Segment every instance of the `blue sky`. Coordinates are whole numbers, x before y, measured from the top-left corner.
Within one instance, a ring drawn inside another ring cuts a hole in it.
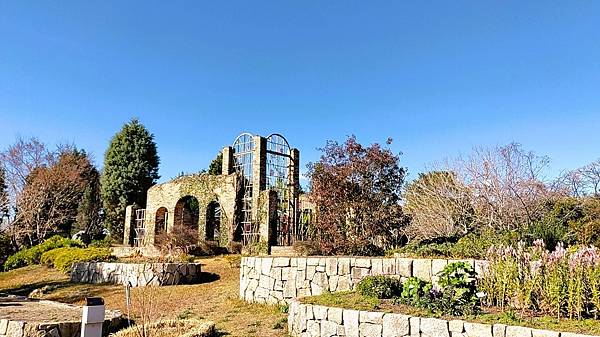
[[[363,144],[394,138],[393,149],[404,153],[402,160],[414,178],[429,163],[470,151],[473,146],[520,142],[526,148],[551,157],[552,173],[582,165],[600,157],[600,1],[269,1],[5,1],[0,1],[0,148],[4,148],[18,137],[36,136],[47,143],[72,142],[94,154],[99,166],[110,138],[131,116],[136,116],[154,133],[162,162],[160,172],[163,181],[182,171],[193,172],[206,167],[218,150],[244,131],[266,135],[273,132],[283,133],[293,146],[300,148],[303,163],[318,159],[318,148],[328,139],[341,140],[354,133]]]

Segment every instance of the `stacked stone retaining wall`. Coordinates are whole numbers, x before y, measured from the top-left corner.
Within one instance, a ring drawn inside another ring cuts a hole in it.
[[[533,329],[519,326],[509,326],[502,324],[488,324],[472,323],[461,320],[446,320],[434,318],[424,318],[392,313],[361,311],[307,304],[303,304],[297,300],[290,301],[288,324],[290,336],[310,337],[332,337],[336,336],[357,337],[507,337],[593,337],[591,336],[572,333]]]
[[[0,337],[80,337],[81,333],[81,321],[67,321],[47,322],[43,323],[20,320],[0,319]],[[109,333],[113,333],[124,327],[127,323],[119,311],[113,310],[107,310],[105,314],[106,318],[103,324],[103,336],[108,336]]]
[[[436,274],[440,271],[450,262],[463,261],[473,265],[477,273],[481,273],[482,268],[488,262],[479,260],[462,260],[428,259],[369,257],[266,257],[243,257],[241,262],[240,275],[240,298],[250,302],[278,304],[289,303],[293,298],[319,295],[326,291],[330,292],[352,290],[361,279],[369,275],[393,275],[402,278],[407,278],[413,276],[436,283]]]
[[[147,263],[143,264],[121,263],[99,262],[83,262],[74,264],[70,277],[72,282],[87,283],[106,283],[121,284],[125,285],[129,284],[133,287],[153,285],[158,286],[196,283],[200,281],[201,273],[201,264],[197,263]]]

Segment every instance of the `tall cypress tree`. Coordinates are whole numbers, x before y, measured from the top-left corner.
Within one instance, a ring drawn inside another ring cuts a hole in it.
[[[222,172],[222,165],[223,157],[221,152],[218,153],[218,154],[211,162],[208,169],[208,174],[213,175],[220,175]]]
[[[136,204],[141,207],[145,206],[147,190],[154,184],[159,177],[158,172],[159,159],[153,135],[136,119],[132,119],[129,123],[125,124],[121,130],[113,137],[105,154],[103,171],[101,178],[101,192],[105,213],[105,221],[113,237],[117,238],[122,237],[126,205]]]

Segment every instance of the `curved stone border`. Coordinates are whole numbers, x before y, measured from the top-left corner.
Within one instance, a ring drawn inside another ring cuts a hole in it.
[[[81,333],[81,321],[67,321],[47,322],[43,323],[20,320],[0,319],[0,337],[37,337],[41,336],[62,337],[79,337]],[[105,310],[105,320],[103,324],[103,336],[113,333],[121,329],[127,325],[127,321],[118,310]],[[41,302],[52,302],[52,305],[70,307],[68,308],[76,307],[71,305],[57,302],[46,301]]]
[[[461,320],[447,320],[432,318],[424,318],[392,313],[361,311],[307,304],[303,304],[297,300],[292,300],[289,307],[288,328],[291,336],[312,337],[332,337],[336,336],[357,337],[460,337],[593,337],[591,336],[572,333],[533,329],[519,326],[509,326],[502,324],[488,324],[472,323]]]
[[[301,297],[319,295],[326,291],[341,291],[352,290],[361,279],[368,275],[393,275],[406,278],[413,276],[436,283],[435,275],[445,267],[449,262],[464,261],[474,266],[476,272],[480,273],[487,261],[475,260],[417,259],[410,258],[358,257],[266,257],[242,257],[240,269],[240,298],[250,302],[278,304],[288,303],[296,297]]]
[[[88,283],[109,283],[126,285],[129,283],[132,287],[153,285],[158,286],[195,283],[200,281],[201,271],[201,264],[197,263],[154,263],[138,264],[122,263],[100,262],[81,262],[74,264],[70,277],[71,282]]]

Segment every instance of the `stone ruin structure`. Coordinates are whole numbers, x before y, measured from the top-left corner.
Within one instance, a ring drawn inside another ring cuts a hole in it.
[[[190,233],[197,233],[199,241],[210,241],[224,247],[233,242],[239,242],[245,245],[263,241],[270,246],[291,246],[295,240],[306,240],[307,220],[312,217],[310,208],[303,210],[309,203],[300,195],[299,172],[300,158],[298,149],[291,147],[286,139],[280,134],[272,134],[267,137],[243,133],[235,139],[232,145],[222,149],[222,174],[214,175],[203,173],[180,176],[170,181],[152,186],[147,192],[147,203],[145,209],[138,209],[134,206],[127,206],[124,233],[124,244],[141,247],[154,245],[161,232],[171,233],[180,229],[191,229]]]

